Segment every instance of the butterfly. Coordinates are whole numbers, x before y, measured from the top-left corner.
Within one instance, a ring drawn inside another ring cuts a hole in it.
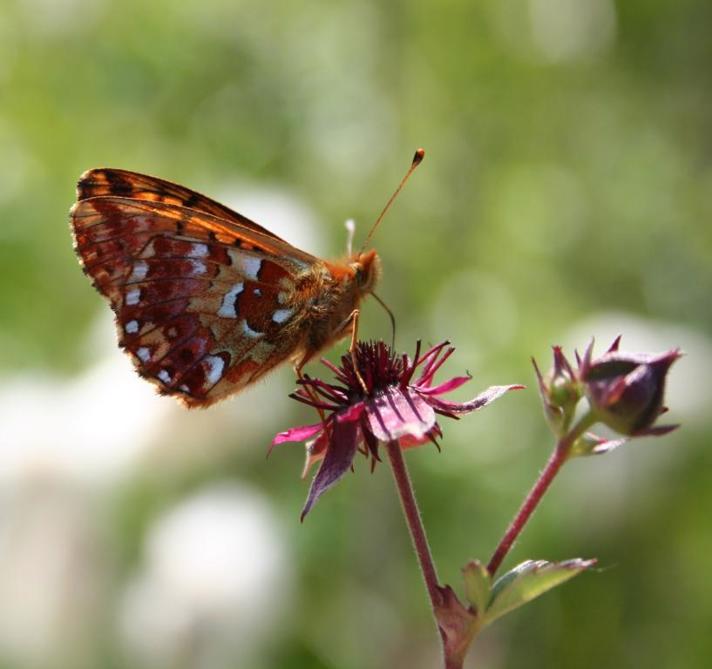
[[[77,186],[77,201],[69,211],[75,250],[84,271],[115,313],[119,345],[130,355],[138,373],[157,386],[159,393],[176,397],[189,407],[206,407],[250,385],[282,362],[291,361],[299,371],[315,355],[350,334],[354,337],[360,301],[372,291],[380,275],[380,258],[374,250],[362,250],[342,260],[326,261],[301,250],[246,217],[199,193],[162,179],[120,169],[98,168],[82,173]],[[422,149],[378,220],[372,231],[422,156]]]

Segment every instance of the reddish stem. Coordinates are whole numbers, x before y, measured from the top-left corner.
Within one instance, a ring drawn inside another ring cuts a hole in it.
[[[590,415],[585,415],[567,434],[561,437],[534,485],[527,495],[494,552],[487,567],[489,574],[493,577],[525,526],[567,458],[574,442],[591,424],[593,420]]]
[[[403,509],[421,570],[434,612],[441,603],[441,597],[436,570],[432,557],[413,489],[400,446],[397,442],[393,441],[387,444],[388,455]]]
[[[387,444],[388,455],[404,513],[430,600],[433,614],[441,639],[445,669],[462,669],[465,653],[474,636],[473,615],[461,605],[450,588],[440,586],[429,546],[411,482],[399,443],[392,441]]]

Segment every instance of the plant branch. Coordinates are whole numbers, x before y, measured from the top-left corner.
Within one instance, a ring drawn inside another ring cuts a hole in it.
[[[490,560],[487,568],[491,576],[494,576],[499,567],[534,512],[559,471],[567,459],[572,446],[576,439],[588,429],[594,421],[592,414],[586,414],[579,421],[568,433],[559,439],[544,468],[533,486],[524,500],[494,552]]]

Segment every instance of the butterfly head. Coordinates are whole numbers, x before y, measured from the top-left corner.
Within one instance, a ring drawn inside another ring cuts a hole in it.
[[[381,274],[381,263],[380,258],[374,249],[356,254],[351,258],[350,266],[354,271],[356,283],[361,293],[371,293]]]

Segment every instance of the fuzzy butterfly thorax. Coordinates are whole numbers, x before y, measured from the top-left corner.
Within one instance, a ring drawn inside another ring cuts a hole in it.
[[[352,332],[355,311],[379,278],[380,262],[375,250],[357,253],[342,261],[325,261],[300,250],[244,216],[194,191],[161,179],[122,170],[105,168],[89,170],[79,178],[77,200],[70,213],[75,249],[83,269],[99,292],[108,299],[116,316],[119,345],[129,353],[139,374],[158,386],[159,392],[179,397],[187,406],[207,406],[248,386],[282,362],[290,360],[299,368],[328,346]]]

